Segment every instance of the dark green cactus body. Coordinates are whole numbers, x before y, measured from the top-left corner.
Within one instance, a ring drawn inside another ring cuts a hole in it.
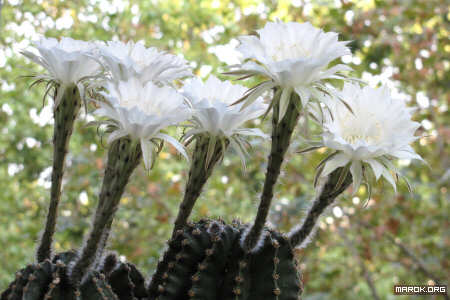
[[[178,231],[176,236],[170,243],[169,248],[164,257],[166,267],[159,281],[158,289],[149,291],[150,299],[167,300],[193,299],[198,300],[241,300],[260,299],[297,300],[301,292],[301,284],[292,249],[287,239],[277,232],[268,229],[264,230],[265,237],[258,250],[253,253],[245,253],[240,246],[242,235],[248,227],[239,223],[227,225],[220,221],[203,220],[193,225],[188,225],[182,231]]]
[[[76,257],[75,252],[65,252],[55,256],[53,261],[47,260],[37,264],[30,265],[16,273],[16,278],[4,292],[0,295],[0,300],[100,300],[122,300],[145,299],[147,295],[145,290],[144,279],[138,270],[130,263],[122,263],[117,261],[116,265],[108,273],[102,268],[97,271],[93,271],[89,273],[78,289],[74,288],[69,279],[67,269]],[[106,257],[105,261],[109,259],[111,261],[110,257]]]

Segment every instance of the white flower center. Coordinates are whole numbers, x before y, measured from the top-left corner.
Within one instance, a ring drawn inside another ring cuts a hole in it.
[[[271,57],[274,62],[277,62],[288,59],[294,59],[310,57],[312,55],[311,51],[305,48],[298,42],[295,43],[290,45],[287,45],[279,44],[272,49],[272,53]]]
[[[123,107],[128,108],[132,108],[136,106],[138,106],[137,100],[136,102],[134,99],[121,99],[120,104]]]
[[[131,109],[135,107],[142,111],[143,112],[149,115],[153,115],[162,116],[163,113],[160,108],[156,105],[152,105],[151,101],[144,101],[143,99],[125,98],[120,101],[120,106],[124,107],[125,108]]]
[[[365,121],[358,118],[352,117],[348,116],[350,117],[344,119],[340,122],[342,133],[342,138],[351,145],[355,145],[363,143],[370,145],[377,145],[381,142],[383,137],[382,133],[383,129],[381,123],[378,121],[374,120],[371,122],[367,120]]]

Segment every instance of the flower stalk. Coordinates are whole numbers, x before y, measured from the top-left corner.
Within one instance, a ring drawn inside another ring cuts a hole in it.
[[[289,103],[283,118],[279,120],[280,99],[274,99],[282,96],[281,93],[275,91],[273,100],[272,133],[272,140],[271,151],[268,159],[268,163],[263,191],[255,220],[250,230],[243,241],[242,245],[245,251],[249,252],[254,249],[259,240],[266,221],[273,196],[274,188],[280,173],[285,154],[289,147],[293,131],[298,121],[300,113],[298,106],[300,102],[299,96],[295,93],[291,93]]]
[[[59,98],[57,93],[63,93],[58,106],[55,102],[54,117],[53,152],[53,159],[51,183],[50,200],[44,231],[39,243],[36,254],[38,262],[42,262],[47,259],[50,259],[52,254],[52,244],[56,226],[58,208],[61,196],[61,189],[64,170],[65,158],[69,148],[69,142],[73,131],[74,123],[81,106],[80,92],[76,86],[72,85],[63,90],[56,86],[55,99]]]
[[[333,203],[337,196],[338,196],[349,187],[352,182],[352,176],[350,172],[345,172],[345,168],[338,168],[329,175],[322,187],[321,191],[314,201],[305,218],[302,225],[293,230],[289,234],[289,240],[293,248],[294,247],[299,246],[306,240],[313,230],[321,214]],[[342,175],[344,175],[345,179],[342,179]]]
[[[142,158],[142,154],[140,145],[126,137],[115,140],[112,144],[108,152],[107,164],[98,203],[97,209],[94,218],[91,231],[81,252],[80,257],[73,266],[71,273],[71,279],[73,284],[77,286],[95,261],[97,257],[101,256],[101,252],[106,243],[113,220],[115,214],[118,209],[121,197],[132,173],[139,164]]]
[[[212,173],[214,167],[223,157],[225,151],[229,143],[227,142],[222,143],[214,137],[203,134],[195,136],[196,143],[192,158],[188,179],[183,200],[180,205],[173,232],[173,236],[177,230],[181,229],[185,226],[195,204],[201,192],[203,187]]]

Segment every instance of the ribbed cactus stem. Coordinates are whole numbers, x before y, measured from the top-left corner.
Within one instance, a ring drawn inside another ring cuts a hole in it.
[[[268,214],[273,196],[275,185],[279,176],[284,157],[289,147],[293,131],[298,121],[300,113],[296,105],[300,105],[300,98],[296,93],[292,93],[290,97],[290,102],[287,111],[282,120],[278,120],[279,112],[279,99],[275,99],[275,97],[279,97],[281,93],[275,93],[274,102],[272,121],[272,140],[271,151],[268,159],[268,163],[264,185],[256,218],[250,230],[243,241],[243,247],[245,251],[251,251],[256,245],[261,236]]]
[[[336,189],[341,174],[342,168],[338,168],[329,175],[321,190],[309,210],[306,217],[303,222],[302,225],[292,231],[289,235],[289,239],[292,247],[300,246],[306,240],[313,230],[320,216],[334,201],[341,193],[347,189],[352,182],[352,177],[349,171],[347,175],[340,187]]]
[[[68,268],[77,255],[71,251],[55,254],[52,260],[46,260],[40,263],[31,264],[17,272],[15,279],[4,292],[0,294],[0,300],[101,300],[114,300],[147,299],[147,293],[145,289],[145,279],[135,266],[126,262],[120,262],[114,254],[106,257],[98,270],[94,270],[88,273],[80,286],[76,288],[72,285],[67,275]]]
[[[211,137],[204,135],[200,135],[196,137],[196,143],[192,158],[188,179],[183,200],[180,205],[173,232],[174,233],[185,226],[195,204],[195,203],[201,192],[203,187],[212,173],[213,169],[218,161],[220,160],[223,154],[226,149],[222,149],[224,145],[227,147],[228,143],[223,144],[218,140],[216,141],[209,164],[207,166],[207,155]]]
[[[69,141],[73,131],[74,123],[81,106],[80,94],[76,86],[69,86],[63,91],[58,88],[56,93],[60,91],[64,93],[59,104],[54,110],[54,123],[53,146],[53,161],[51,182],[50,203],[48,210],[45,227],[37,249],[37,261],[42,262],[47,259],[51,258],[53,236],[55,232],[58,208],[61,196],[61,188],[64,170],[65,159],[69,146]],[[55,98],[58,96],[55,93]]]
[[[264,227],[265,237],[261,243],[259,251],[251,253],[244,252],[239,245],[242,236],[245,232],[246,225],[236,222],[228,225],[221,221],[209,220],[201,220],[196,223],[190,223],[177,233],[176,238],[171,240],[169,244],[169,249],[163,257],[164,264],[158,264],[158,269],[164,266],[155,289],[149,289],[147,299],[170,300],[178,299],[195,300],[200,299],[213,300],[260,300],[298,300],[302,289],[298,267],[291,247],[287,239],[277,232]]]
[[[120,200],[126,186],[131,175],[140,162],[142,155],[140,145],[135,143],[127,138],[121,138],[113,142],[108,152],[108,159],[97,209],[90,233],[84,247],[82,248],[80,257],[73,266],[71,273],[71,279],[74,284],[78,285],[95,261],[98,256],[100,248],[104,247],[104,242],[105,233],[109,231],[115,214],[119,206]]]

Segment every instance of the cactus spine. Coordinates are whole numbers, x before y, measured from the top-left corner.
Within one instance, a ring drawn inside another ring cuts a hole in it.
[[[37,261],[41,262],[51,257],[51,247],[56,226],[58,206],[61,196],[61,188],[64,169],[65,158],[69,147],[69,142],[73,129],[75,120],[81,106],[80,92],[77,87],[74,85],[67,87],[63,90],[59,87],[55,89],[55,100],[58,96],[57,93],[64,93],[61,98],[59,104],[55,103],[54,116],[53,153],[53,161],[51,182],[51,192],[50,203],[47,215],[44,231],[37,249]]]

